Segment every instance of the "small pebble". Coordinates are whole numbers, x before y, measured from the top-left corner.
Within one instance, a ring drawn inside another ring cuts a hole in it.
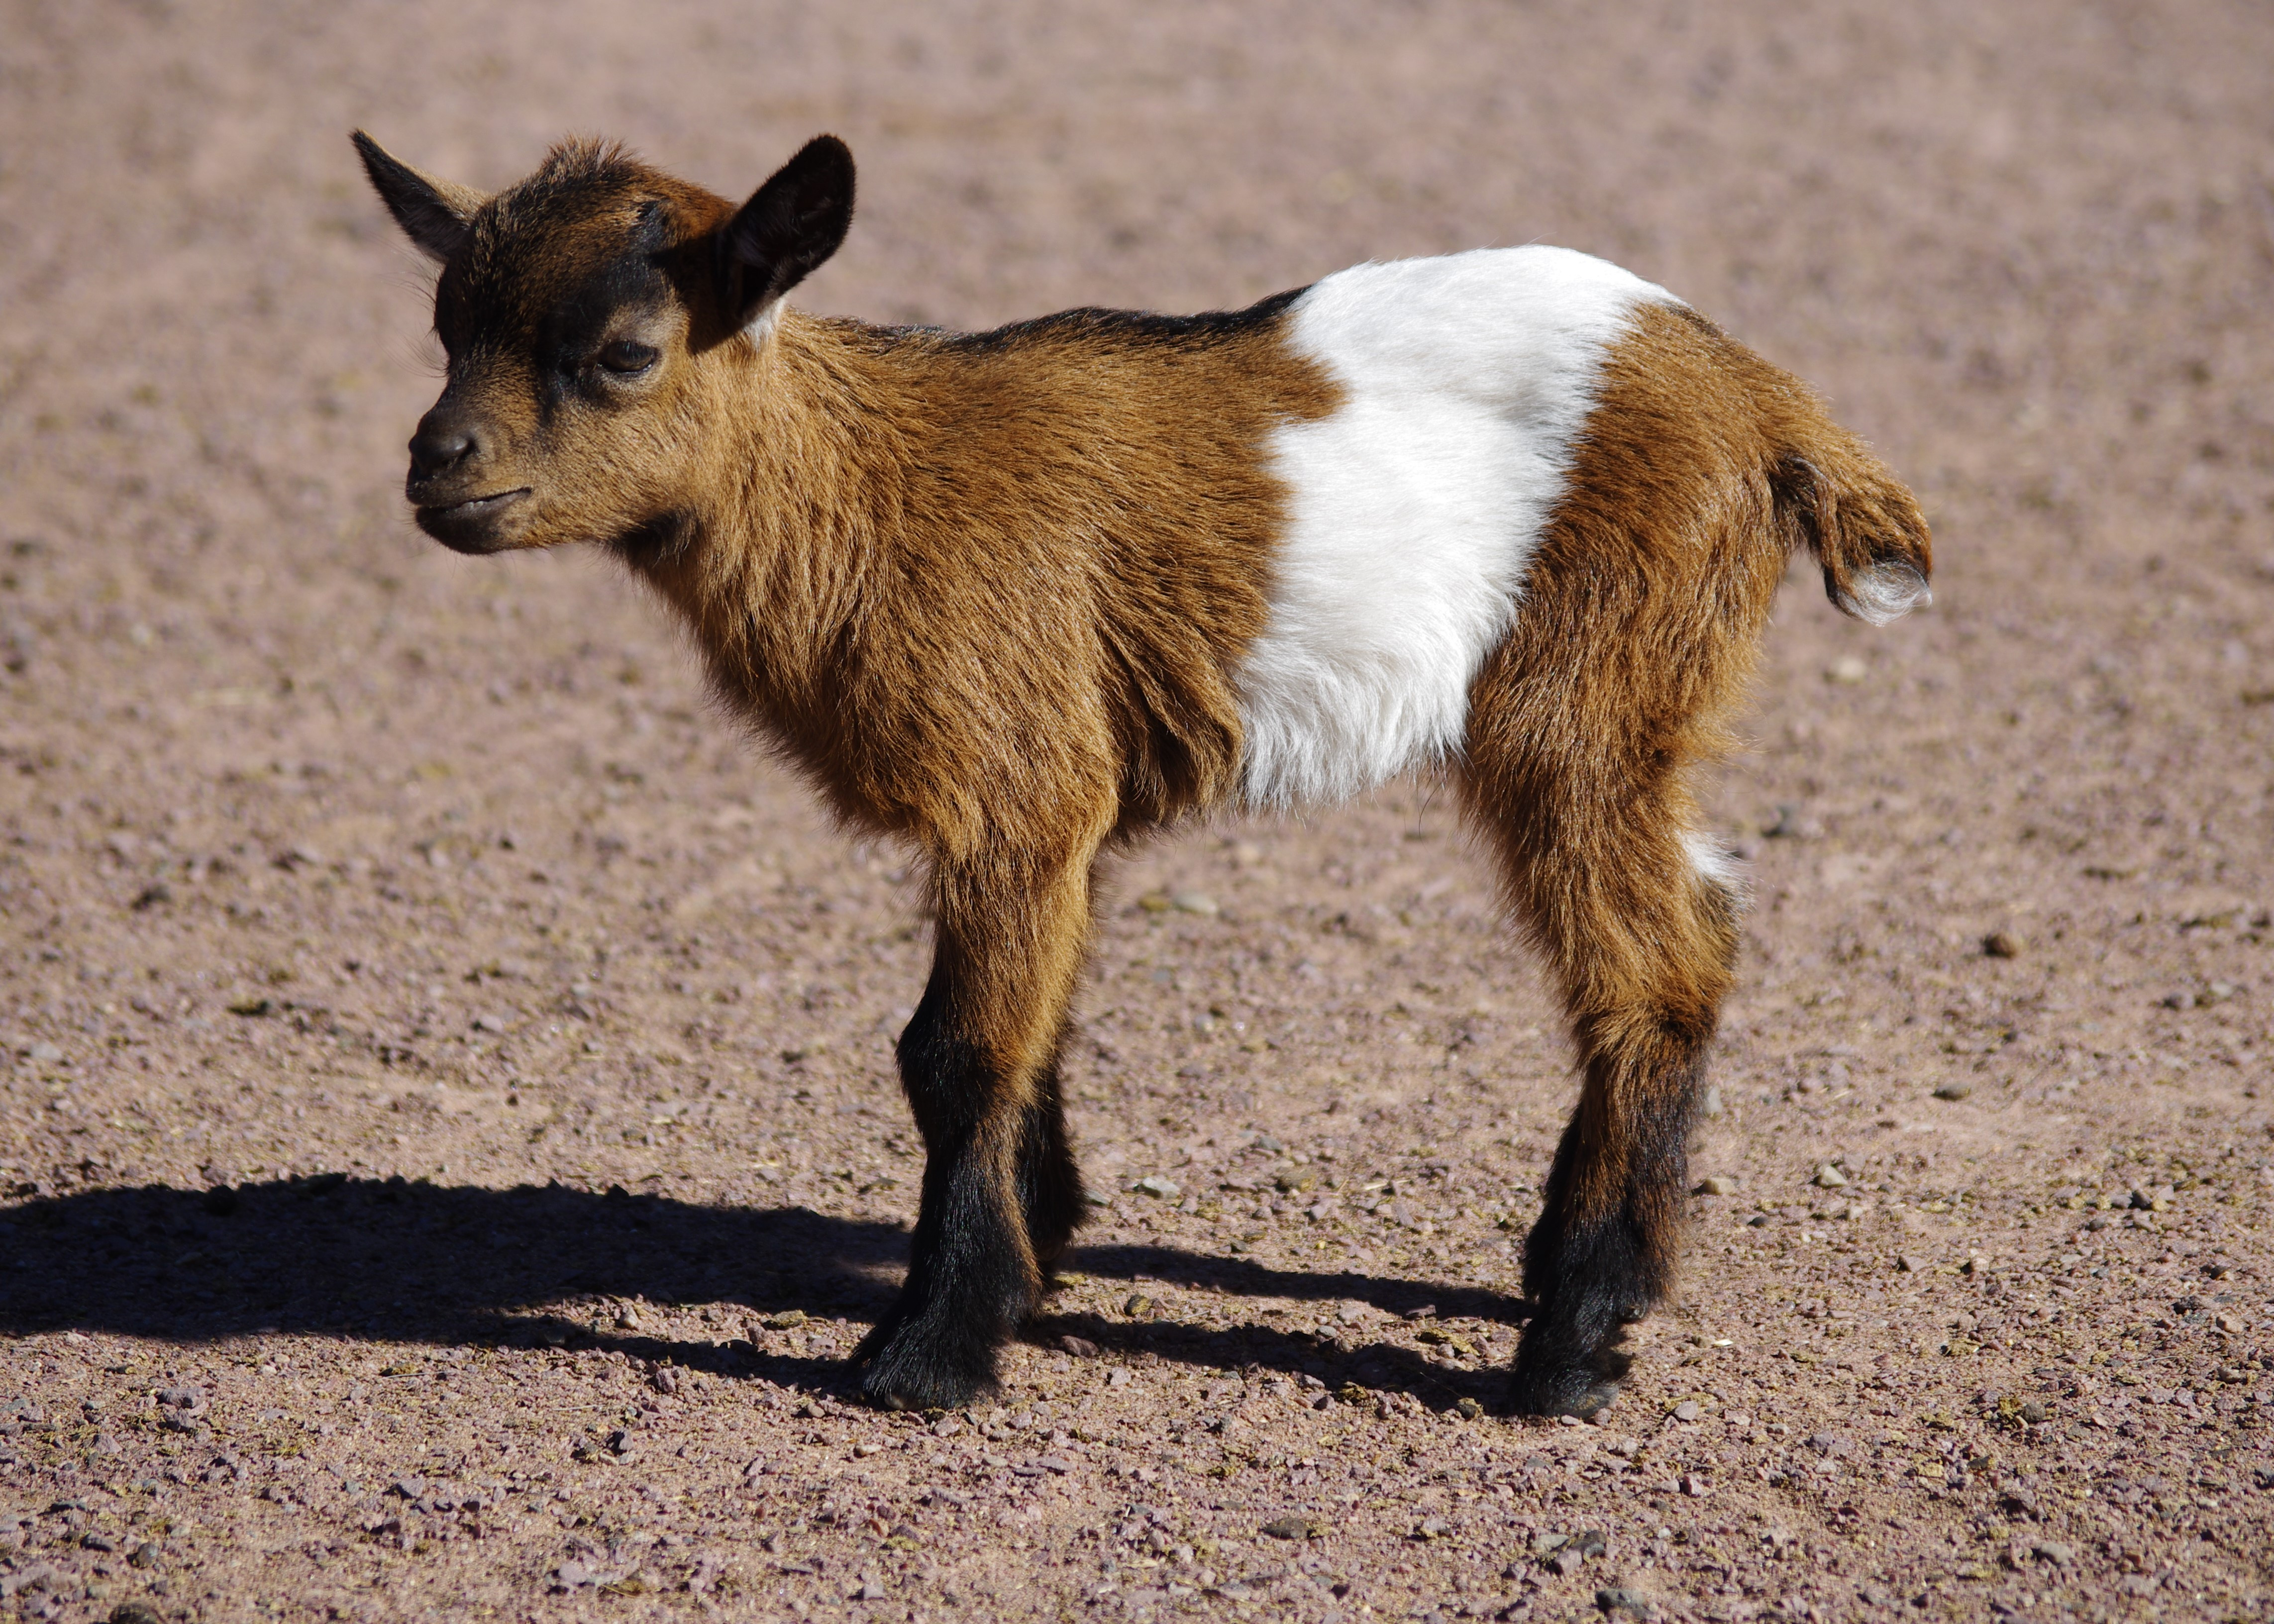
[[[1714,1197],[1727,1197],[1737,1194],[1741,1187],[1740,1180],[1733,1176],[1716,1175],[1705,1177],[1696,1186],[1693,1193]]]
[[[2058,1567],[2070,1566],[2075,1560],[2075,1549],[2071,1545],[2061,1542],[2046,1540],[2036,1542],[2031,1548],[2032,1554],[2047,1562]]]
[[[1843,1187],[1849,1182],[1835,1165],[1827,1163],[1819,1168],[1812,1181],[1819,1188],[1832,1189]]]
[[[1697,1421],[1702,1414],[1702,1408],[1695,1400],[1685,1400],[1676,1404],[1671,1413],[1675,1420],[1687,1423]]]
[[[2001,930],[1990,933],[1983,939],[1982,950],[1986,957],[2008,959],[2019,957],[2026,946],[2025,939],[2013,933]]]
[[[1938,1086],[1933,1092],[1933,1097],[1946,1101],[1961,1101],[1969,1097],[1973,1090],[1972,1084],[1962,1080],[1954,1080]]]
[[[1290,1516],[1275,1520],[1264,1525],[1261,1530],[1266,1536],[1273,1538],[1293,1541],[1308,1539],[1315,1533],[1315,1525],[1303,1517]]]
[[[1785,838],[1795,839],[1803,838],[1809,831],[1804,816],[1800,807],[1793,803],[1779,803],[1775,818],[1762,832],[1765,838]]]
[[[1180,1186],[1177,1182],[1163,1176],[1153,1175],[1138,1180],[1133,1186],[1135,1191],[1160,1199],[1173,1199],[1182,1193]]]
[[[1725,1113],[1725,1107],[1717,1087],[1710,1086],[1706,1090],[1700,1106],[1700,1115],[1708,1119],[1720,1119]]]
[[[1171,898],[1174,906],[1178,911],[1213,918],[1220,913],[1219,906],[1214,898],[1207,894],[1197,891],[1186,891],[1175,893]]]

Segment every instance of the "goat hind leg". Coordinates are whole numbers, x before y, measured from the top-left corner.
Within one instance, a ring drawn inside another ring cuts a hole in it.
[[[1535,1312],[1523,1336],[1512,1378],[1511,1404],[1520,1413],[1591,1415],[1612,1399],[1630,1360],[1620,1345],[1626,1326],[1643,1318],[1670,1287],[1679,1247],[1686,1164],[1685,1140],[1704,1066],[1705,1037],[1646,1015],[1632,1024],[1657,1029],[1627,1033],[1594,1049],[1588,1060],[1581,1099],[1560,1145],[1544,1192],[1543,1212],[1525,1244],[1525,1286]]]
[[[1598,802],[1593,810],[1619,838],[1562,851],[1550,839],[1514,841],[1513,890],[1562,983],[1585,1074],[1580,1098],[1549,1170],[1540,1217],[1525,1242],[1525,1285],[1535,1310],[1518,1350],[1510,1399],[1522,1413],[1589,1415],[1611,1400],[1630,1361],[1619,1346],[1626,1326],[1643,1318],[1671,1287],[1683,1226],[1687,1139],[1737,939],[1735,898],[1721,877],[1698,865],[1681,833],[1689,811],[1686,797],[1643,794],[1627,803],[1623,818]]]

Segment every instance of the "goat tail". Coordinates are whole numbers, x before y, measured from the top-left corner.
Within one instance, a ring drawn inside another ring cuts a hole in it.
[[[1931,601],[1931,545],[1929,529],[1914,495],[1861,441],[1833,423],[1818,409],[1797,414],[1785,425],[1781,449],[1769,472],[1776,512],[1794,545],[1807,545],[1822,568],[1827,597],[1842,613],[1879,627]]]

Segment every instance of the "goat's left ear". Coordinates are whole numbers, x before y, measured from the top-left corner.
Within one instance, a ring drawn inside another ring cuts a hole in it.
[[[843,242],[851,221],[855,192],[855,169],[849,148],[835,136],[823,135],[813,139],[756,192],[725,229],[720,237],[719,272],[724,314],[731,326],[742,328],[761,319],[793,287],[829,258]]]

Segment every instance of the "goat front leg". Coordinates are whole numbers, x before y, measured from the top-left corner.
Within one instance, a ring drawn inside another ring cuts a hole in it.
[[[1021,1210],[1038,1267],[1046,1276],[1052,1272],[1087,1214],[1087,1198],[1065,1124],[1059,1071],[1062,1043],[1054,1046],[1051,1061],[1039,1076],[1023,1118],[1017,1178]]]
[[[937,944],[930,982],[898,1047],[903,1083],[928,1153],[909,1273],[899,1300],[857,1350],[865,1396],[889,1408],[956,1408],[995,1387],[998,1349],[1040,1302],[1043,1268],[1063,1249],[1081,1214],[1081,1188],[1064,1130],[1057,1076],[1058,1053],[1088,939],[1090,849],[1045,857],[996,856],[937,872]]]

